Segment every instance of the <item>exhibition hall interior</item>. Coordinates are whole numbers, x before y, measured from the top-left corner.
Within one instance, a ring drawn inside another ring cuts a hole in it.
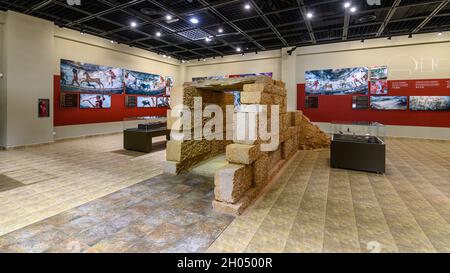
[[[0,0],[0,253],[413,253],[449,253],[450,247],[450,0],[228,0]]]

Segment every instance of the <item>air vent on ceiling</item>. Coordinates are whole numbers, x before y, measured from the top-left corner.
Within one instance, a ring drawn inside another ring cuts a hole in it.
[[[373,14],[368,14],[370,15],[361,16],[363,17],[358,18],[358,22],[361,23],[365,23],[375,21],[377,18],[377,16]]]

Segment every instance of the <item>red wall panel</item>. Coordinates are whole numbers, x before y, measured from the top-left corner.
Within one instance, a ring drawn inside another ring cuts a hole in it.
[[[410,111],[409,109],[405,111],[391,110],[356,110],[352,109],[352,95],[319,95],[319,108],[315,109],[305,109],[305,84],[297,84],[297,109],[303,111],[306,116],[315,122],[350,121],[370,121],[379,122],[386,125],[422,126],[433,127],[450,127],[450,111],[441,112],[437,111]],[[389,96],[450,96],[450,79],[442,79],[441,80],[418,80],[396,81],[389,81]],[[427,85],[431,82],[430,86],[422,86],[422,81]]]
[[[60,76],[55,74],[54,79],[54,126],[74,125],[96,123],[111,122],[122,121],[128,117],[157,116],[167,116],[167,108],[129,108],[125,106],[125,94],[115,94],[111,95],[111,109],[91,109],[69,108],[60,108],[59,101],[60,103]]]

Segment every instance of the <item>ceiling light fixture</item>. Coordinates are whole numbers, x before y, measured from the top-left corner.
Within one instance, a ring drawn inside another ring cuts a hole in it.
[[[349,2],[345,2],[344,4],[344,8],[349,8],[351,5],[351,3]]]
[[[237,52],[241,52],[243,50],[239,47],[237,48],[236,49]]]
[[[111,40],[110,43],[114,44],[114,40]]]
[[[247,5],[246,3],[244,7],[246,10],[250,10],[251,9],[251,5],[247,3]]]
[[[200,21],[196,18],[194,17],[189,20],[192,24],[198,24],[199,22]]]
[[[168,59],[171,59],[173,57],[169,56],[168,55]]]
[[[130,26],[134,28],[135,27],[137,27],[137,23],[133,21],[133,22],[130,23]]]
[[[443,33],[442,32],[438,32],[438,36],[442,36]]]
[[[357,11],[357,8],[356,7],[352,7],[349,9],[351,10],[349,11],[353,13]]]
[[[173,19],[172,15],[168,14],[169,15],[165,15],[167,16],[165,17],[167,21],[169,21]]]
[[[210,42],[213,40],[209,37],[206,37],[205,40],[208,44]]]
[[[311,19],[313,17],[313,13],[311,12],[309,12],[306,14],[307,18]]]
[[[161,32],[157,31],[159,32],[156,32],[156,36],[159,37],[161,37],[162,33],[161,35]]]
[[[408,38],[413,38],[412,34],[410,33],[408,36]]]
[[[168,56],[164,54],[163,57],[164,58],[166,58]]]
[[[223,33],[225,31],[221,28],[219,28],[218,31],[219,33]]]

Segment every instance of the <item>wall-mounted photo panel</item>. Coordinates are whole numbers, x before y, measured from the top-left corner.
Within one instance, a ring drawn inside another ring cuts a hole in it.
[[[98,94],[80,94],[80,108],[83,109],[106,109],[111,108],[111,97],[110,95]]]
[[[336,95],[359,94],[367,95],[369,91],[368,77],[369,71],[367,67],[357,67],[355,68],[331,69],[307,71],[305,72],[306,86],[306,95]]]
[[[38,117],[41,118],[45,118],[50,117],[50,99],[38,99]]]
[[[372,80],[386,80],[388,77],[388,67],[386,66],[374,66],[376,67],[371,67],[370,70],[371,73],[370,78]]]
[[[170,107],[170,97],[158,97],[157,100],[157,107],[162,108]]]
[[[166,76],[165,78],[166,88],[165,92],[165,96],[171,96],[171,92],[174,86],[174,81],[173,77],[169,76]]]
[[[121,68],[117,68],[105,66],[72,61],[61,59],[60,64],[61,90],[71,92],[83,92],[121,94],[123,93],[123,71]]]
[[[305,102],[305,108],[309,109],[310,108],[319,108],[319,97],[315,96],[307,96]]]
[[[387,95],[388,93],[388,84],[387,80],[374,80],[370,81],[370,93],[373,95]]]
[[[408,97],[406,96],[371,96],[370,99],[370,103],[371,109],[378,110],[407,110],[407,105]]]
[[[361,110],[369,109],[369,97],[367,96],[353,96],[352,101],[352,109]]]
[[[413,111],[450,111],[450,96],[411,96],[410,99],[410,110]]]
[[[166,83],[165,78],[159,75],[145,73],[127,70],[124,70],[124,79],[126,90],[126,94],[136,95],[155,96],[163,96],[166,91]]]
[[[140,108],[153,108],[157,107],[157,97],[137,97],[137,107]]]
[[[62,93],[60,97],[60,108],[78,108],[78,101],[79,95],[77,92],[76,94],[72,93]]]

